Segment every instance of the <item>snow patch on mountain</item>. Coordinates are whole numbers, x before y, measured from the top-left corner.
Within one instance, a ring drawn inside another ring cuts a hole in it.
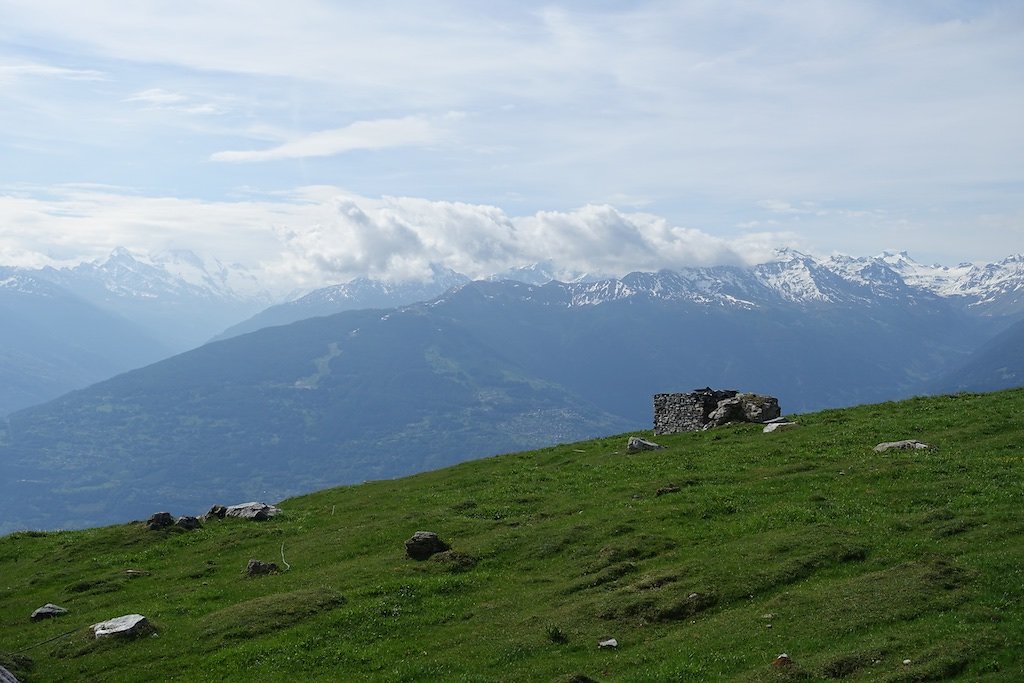
[[[204,258],[189,250],[178,249],[159,252],[151,256],[152,263],[182,281],[215,294],[223,298],[246,299],[270,304],[272,297],[259,281],[258,277],[242,265],[236,263],[227,265],[215,258]]]
[[[571,307],[592,306],[639,297],[676,301],[687,301],[699,305],[744,308],[767,307],[782,304],[809,306],[846,304],[875,305],[903,300],[915,304],[953,298],[972,307],[990,306],[989,312],[1024,312],[1024,257],[1012,256],[997,263],[980,266],[967,264],[951,268],[943,266],[924,266],[912,260],[905,252],[884,254],[874,257],[856,257],[837,255],[821,258],[790,249],[776,251],[774,260],[748,267],[722,266],[653,272],[634,272],[620,278],[566,282],[553,280],[539,289],[534,282],[529,289],[508,288],[502,295],[525,300],[543,299],[544,304]],[[550,272],[546,267],[524,270],[533,275]],[[486,297],[500,296],[495,291],[487,290]]]

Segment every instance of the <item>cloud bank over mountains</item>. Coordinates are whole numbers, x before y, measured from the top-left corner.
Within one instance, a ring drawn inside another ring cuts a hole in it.
[[[543,211],[516,217],[495,206],[399,197],[365,198],[328,187],[303,187],[290,196],[223,202],[142,197],[117,192],[114,188],[75,187],[44,201],[30,196],[0,198],[0,222],[9,227],[0,234],[0,264],[32,266],[66,264],[101,257],[120,245],[140,254],[185,248],[252,268],[279,292],[343,282],[362,275],[397,282],[431,277],[431,265],[439,264],[476,278],[539,262],[548,262],[558,276],[569,279],[585,273],[619,276],[631,271],[706,265],[755,263],[770,259],[774,248],[794,245],[794,236],[779,232],[742,233],[728,240],[696,229],[673,225],[666,218],[647,213],[623,211],[609,205],[588,205],[569,211]]]

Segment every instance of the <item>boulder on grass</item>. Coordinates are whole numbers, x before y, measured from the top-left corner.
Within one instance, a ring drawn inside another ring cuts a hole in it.
[[[176,521],[174,525],[187,531],[196,530],[202,528],[202,524],[198,518],[194,516],[181,516]]]
[[[215,519],[224,519],[226,515],[227,507],[222,505],[217,504],[212,506],[208,512],[203,516],[205,520]]]
[[[145,616],[138,614],[130,614],[92,625],[91,627],[97,639],[107,637],[132,637],[140,635],[151,629]]]
[[[48,603],[43,606],[33,611],[30,617],[31,621],[38,621],[63,615],[67,613],[67,609],[51,603]]]
[[[406,554],[411,558],[417,560],[425,560],[436,554],[450,550],[450,546],[439,538],[435,532],[425,531],[417,531],[409,539],[405,541]]]
[[[247,564],[245,571],[245,574],[250,577],[271,574],[279,571],[279,567],[274,563],[263,562],[255,559],[250,559]]]
[[[268,519],[280,513],[280,509],[274,506],[260,502],[250,502],[227,507],[225,511],[225,517],[234,517],[259,521]]]
[[[900,440],[902,441],[880,443],[873,448],[874,452],[881,453],[890,450],[917,450],[932,449],[930,445],[914,440]]]
[[[152,530],[156,530],[172,526],[174,523],[174,517],[168,512],[157,512],[150,517],[145,523],[148,529]]]
[[[642,451],[653,450],[660,450],[666,447],[653,442],[639,437],[632,436],[628,438],[627,447],[627,452],[633,453]]]

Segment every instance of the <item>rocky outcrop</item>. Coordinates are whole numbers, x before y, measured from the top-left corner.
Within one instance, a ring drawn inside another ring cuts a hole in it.
[[[8,670],[2,666],[0,666],[0,683],[19,683],[18,679]]]
[[[774,397],[751,393],[741,393],[735,390],[717,390],[706,388],[687,393],[659,394],[654,395],[654,434],[665,434],[701,430],[736,422],[764,423],[779,417],[781,413],[778,400]]]
[[[439,538],[435,532],[425,531],[417,531],[409,539],[405,541],[406,554],[411,558],[417,560],[425,560],[436,554],[450,550],[450,546]]]

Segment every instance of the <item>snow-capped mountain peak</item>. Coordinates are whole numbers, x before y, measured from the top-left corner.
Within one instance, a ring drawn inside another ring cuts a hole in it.
[[[181,280],[190,284],[210,291],[224,298],[247,299],[269,304],[272,298],[260,282],[257,276],[240,264],[226,265],[216,258],[203,258],[189,250],[177,249],[160,252],[152,256],[153,263]]]
[[[998,305],[1024,308],[1024,257],[1016,256],[982,267],[967,265],[953,267],[921,265],[904,252],[886,252],[876,257],[856,257],[837,255],[821,258],[791,249],[777,250],[774,260],[748,267],[723,266],[631,273],[623,277],[584,282],[551,282],[539,288],[535,282],[530,289],[508,289],[507,296],[544,301],[547,305],[574,306],[591,306],[638,297],[689,302],[702,305],[749,308],[783,305],[810,306],[857,304],[876,305],[902,300],[915,304],[954,297],[962,304],[981,307]],[[540,268],[528,272],[542,272]]]

